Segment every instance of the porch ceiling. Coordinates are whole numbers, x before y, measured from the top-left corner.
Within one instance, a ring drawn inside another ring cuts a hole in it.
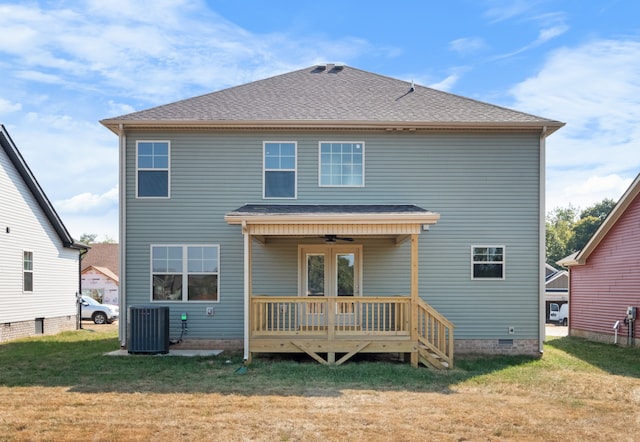
[[[435,224],[441,215],[431,212],[414,205],[292,205],[270,204],[249,204],[241,207],[224,215],[228,224],[238,224],[243,226],[243,232],[253,235],[266,236],[312,236],[329,234],[344,235],[379,236],[400,236],[420,233],[423,225]]]

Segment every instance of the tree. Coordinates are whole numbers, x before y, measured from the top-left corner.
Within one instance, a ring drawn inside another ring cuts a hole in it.
[[[89,245],[89,244],[94,243],[98,235],[96,234],[91,234],[83,233],[80,237],[79,242]]]
[[[605,199],[589,207],[578,214],[578,210],[570,204],[567,208],[557,208],[546,216],[546,262],[551,265],[563,258],[583,248],[617,203],[611,199]]]
[[[566,252],[569,250],[569,244],[574,235],[573,228],[577,215],[577,209],[570,205],[566,208],[557,208],[546,216],[546,229],[545,233],[546,239],[546,262],[551,265],[555,265],[555,262],[570,254]]]
[[[574,224],[573,229],[574,234],[570,241],[569,240],[568,248],[574,251],[581,250],[587,243],[614,207],[616,203],[613,199],[606,199],[590,207],[581,212],[579,220]]]

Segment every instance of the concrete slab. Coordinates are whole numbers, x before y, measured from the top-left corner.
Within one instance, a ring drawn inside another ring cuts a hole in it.
[[[551,324],[546,324],[546,336],[560,336],[558,337],[568,336],[568,328],[567,326],[563,326]]]
[[[145,356],[170,356],[193,357],[201,357],[216,356],[222,353],[224,350],[196,350],[198,349],[190,350],[186,349],[178,350],[174,350],[170,349],[169,353],[163,354],[160,353],[156,354],[132,354],[127,351],[129,350],[121,349],[110,352],[104,354],[110,356],[138,356],[136,355]]]

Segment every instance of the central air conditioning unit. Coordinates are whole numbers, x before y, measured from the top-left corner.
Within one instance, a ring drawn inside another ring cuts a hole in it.
[[[128,317],[128,353],[135,354],[165,354],[169,352],[169,307],[163,306],[130,306]]]

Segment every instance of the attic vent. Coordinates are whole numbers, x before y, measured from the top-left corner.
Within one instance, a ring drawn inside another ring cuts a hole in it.
[[[340,63],[327,63],[326,65],[326,69],[329,71],[334,71],[332,72],[340,71],[344,69],[344,64]]]

